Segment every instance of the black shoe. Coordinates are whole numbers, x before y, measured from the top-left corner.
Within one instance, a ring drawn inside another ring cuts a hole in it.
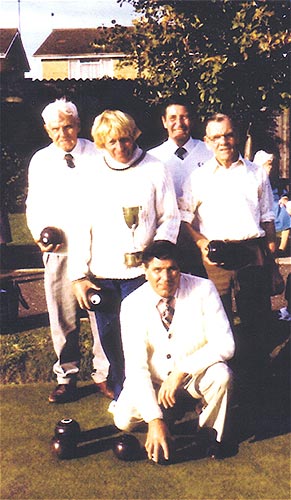
[[[236,455],[238,452],[238,443],[234,441],[222,442],[213,441],[215,442],[211,443],[207,451],[207,456],[213,460],[220,460]]]
[[[65,403],[75,401],[77,398],[77,391],[76,384],[74,383],[71,383],[67,384],[59,384],[52,392],[49,396],[48,401],[51,403]]]
[[[221,459],[221,443],[214,441],[215,442],[211,443],[207,450],[207,456],[212,459],[214,460]]]

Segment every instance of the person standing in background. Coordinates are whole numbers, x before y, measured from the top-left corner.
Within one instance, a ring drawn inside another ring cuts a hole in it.
[[[273,209],[275,216],[275,226],[277,237],[279,237],[279,245],[275,256],[282,257],[286,255],[288,246],[291,226],[290,207],[288,213],[288,196],[289,194],[286,188],[280,187],[279,179],[275,176],[274,167],[275,155],[259,149],[254,156],[253,162],[264,167],[269,177],[272,189],[274,200]]]
[[[170,171],[174,184],[177,200],[182,194],[182,188],[186,180],[193,171],[203,166],[205,162],[213,156],[212,152],[202,140],[192,138],[191,134],[193,127],[193,114],[191,106],[187,98],[180,95],[170,97],[163,106],[162,118],[162,123],[168,134],[167,140],[147,152],[159,159]],[[182,271],[203,276],[206,276],[201,260],[199,251],[195,243],[189,236],[182,223],[180,227],[180,231],[177,243],[182,256],[181,267]]]

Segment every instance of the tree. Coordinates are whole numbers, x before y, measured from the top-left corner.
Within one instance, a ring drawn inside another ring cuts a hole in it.
[[[130,40],[131,51],[139,68],[139,74],[142,79],[140,85],[140,95],[150,103],[156,103],[174,92],[188,95],[195,104],[198,114],[202,117],[215,111],[230,112],[247,126],[255,120],[265,122],[275,113],[290,104],[289,81],[290,62],[288,56],[291,38],[289,33],[290,5],[289,1],[250,0],[246,1],[221,0],[191,1],[117,0],[121,5],[125,2],[130,3],[134,6],[137,14]],[[119,26],[119,36],[123,37]]]

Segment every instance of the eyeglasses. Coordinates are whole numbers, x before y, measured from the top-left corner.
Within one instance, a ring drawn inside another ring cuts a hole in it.
[[[218,135],[211,137],[207,136],[207,137],[210,141],[214,143],[218,143],[221,139],[230,140],[234,138],[235,136],[234,132],[228,132],[230,133],[219,135]]]

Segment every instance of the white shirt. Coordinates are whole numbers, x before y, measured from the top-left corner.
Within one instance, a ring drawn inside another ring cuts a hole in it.
[[[69,276],[73,280],[83,277],[89,270],[99,278],[118,279],[128,279],[143,275],[143,267],[127,268],[124,262],[124,254],[128,252],[141,251],[153,240],[168,240],[175,243],[177,238],[180,222],[180,218],[172,182],[166,172],[165,168],[159,161],[147,154],[134,166],[130,167],[112,160],[110,155],[106,154],[99,166],[95,183],[91,192],[87,190],[87,200],[84,206],[85,210],[77,231],[75,230],[69,243]],[[124,218],[123,207],[139,207],[139,223],[133,238],[131,229],[127,225]],[[138,160],[142,153],[141,148],[136,148],[132,161]]]
[[[212,153],[207,147],[204,142],[193,138],[191,138],[182,146],[188,152],[185,153],[183,161],[174,153],[178,148],[177,144],[172,139],[168,138],[164,143],[148,151],[152,155],[159,159],[167,167],[171,173],[174,184],[176,195],[178,197],[182,196],[182,187],[187,177],[195,170],[200,167],[214,155]]]
[[[268,176],[264,168],[244,159],[240,156],[238,161],[228,168],[219,165],[214,158],[208,161],[203,168],[194,172],[185,183],[182,196],[178,201],[182,220],[191,223],[195,215],[199,225],[199,231],[209,240],[215,239],[236,241],[261,237],[266,234],[260,224],[274,220],[274,215],[272,210],[273,202],[273,196]]]
[[[169,331],[164,328],[156,306],[161,298],[155,293],[150,284],[146,283],[133,292],[122,302],[121,311],[121,327],[123,347],[125,356],[125,369],[126,377],[124,387],[129,391],[133,392],[135,397],[135,405],[145,421],[149,422],[155,418],[161,418],[162,414],[156,399],[153,383],[161,384],[173,370],[197,376],[202,373],[211,365],[230,359],[234,353],[234,341],[231,329],[221,302],[214,284],[209,280],[195,276],[181,274],[179,287],[176,293],[175,313]]]
[[[98,160],[101,156],[93,142],[85,139],[78,139],[75,148],[69,153],[74,157],[75,168],[69,168],[64,158],[65,152],[52,143],[48,146],[35,153],[30,162],[28,176],[28,194],[26,202],[26,213],[28,226],[35,240],[38,240],[41,232],[45,227],[50,226],[61,228],[66,234],[74,228],[74,223],[79,202],[82,198],[88,186],[93,182],[95,170],[98,168]]]

